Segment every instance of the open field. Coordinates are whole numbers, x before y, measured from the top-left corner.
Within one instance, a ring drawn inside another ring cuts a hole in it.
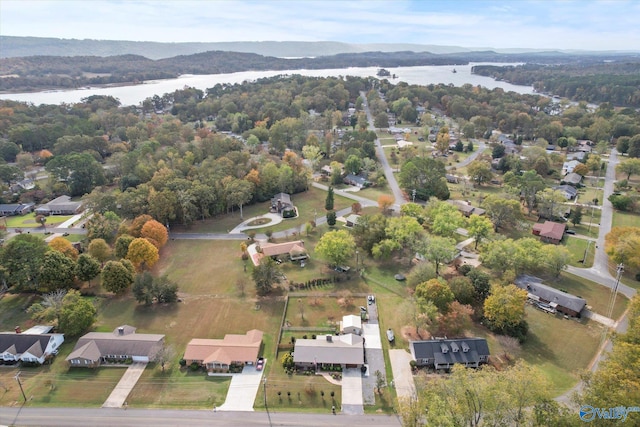
[[[12,331],[16,325],[20,325],[24,330],[36,324],[31,319],[29,314],[25,311],[32,303],[38,299],[37,295],[21,294],[12,294],[6,293],[0,300],[0,331]]]
[[[614,210],[613,218],[612,222],[612,226],[623,226],[636,227],[640,227],[640,215],[632,213]]]
[[[511,356],[521,358],[540,369],[552,385],[552,392],[555,397],[572,388],[579,380],[581,373],[587,369],[596,352],[601,340],[603,328],[597,323],[584,320],[565,319],[560,316],[551,315],[527,305],[525,311],[525,319],[529,325],[529,331],[526,342],[516,351],[510,351]],[[498,357],[504,361],[504,350],[497,336],[480,325],[475,324],[470,331],[470,336],[482,337],[487,339],[492,357]]]
[[[339,323],[344,315],[352,314],[359,315],[360,311],[358,307],[362,305],[366,307],[366,299],[362,298],[347,298],[341,306],[340,302],[341,298],[329,297],[322,296],[318,293],[311,292],[308,297],[290,297],[285,318],[291,327],[307,327],[334,328],[339,329]]]
[[[36,217],[35,213],[29,213],[31,214],[24,215],[5,217],[2,220],[5,225],[9,228],[34,228],[41,227],[41,224],[36,222],[35,217]],[[47,228],[53,227],[66,221],[74,216],[56,215],[51,215],[46,217],[46,222],[45,224]]]

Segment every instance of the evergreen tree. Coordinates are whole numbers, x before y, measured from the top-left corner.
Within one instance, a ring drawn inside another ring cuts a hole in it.
[[[325,208],[328,212],[334,209],[334,191],[331,185],[328,189],[328,191],[325,203]]]

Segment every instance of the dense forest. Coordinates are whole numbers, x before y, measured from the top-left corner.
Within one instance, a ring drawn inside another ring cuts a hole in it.
[[[626,58],[615,61],[607,62],[591,60],[573,64],[558,64],[554,65],[528,64],[517,66],[501,66],[479,65],[472,68],[474,73],[520,85],[532,85],[536,91],[550,94],[570,99],[574,101],[585,101],[591,103],[598,103],[607,102],[617,106],[639,108],[640,104],[640,58]]]

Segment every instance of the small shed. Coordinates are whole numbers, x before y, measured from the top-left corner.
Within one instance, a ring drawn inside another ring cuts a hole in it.
[[[340,329],[342,333],[346,334],[350,333],[352,334],[361,335],[362,331],[362,321],[361,317],[354,315],[345,315],[340,323]]]

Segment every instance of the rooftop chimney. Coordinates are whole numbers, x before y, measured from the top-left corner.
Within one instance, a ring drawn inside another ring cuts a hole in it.
[[[15,329],[16,334],[20,334],[22,331],[21,332],[21,328],[20,326],[16,326]]]

